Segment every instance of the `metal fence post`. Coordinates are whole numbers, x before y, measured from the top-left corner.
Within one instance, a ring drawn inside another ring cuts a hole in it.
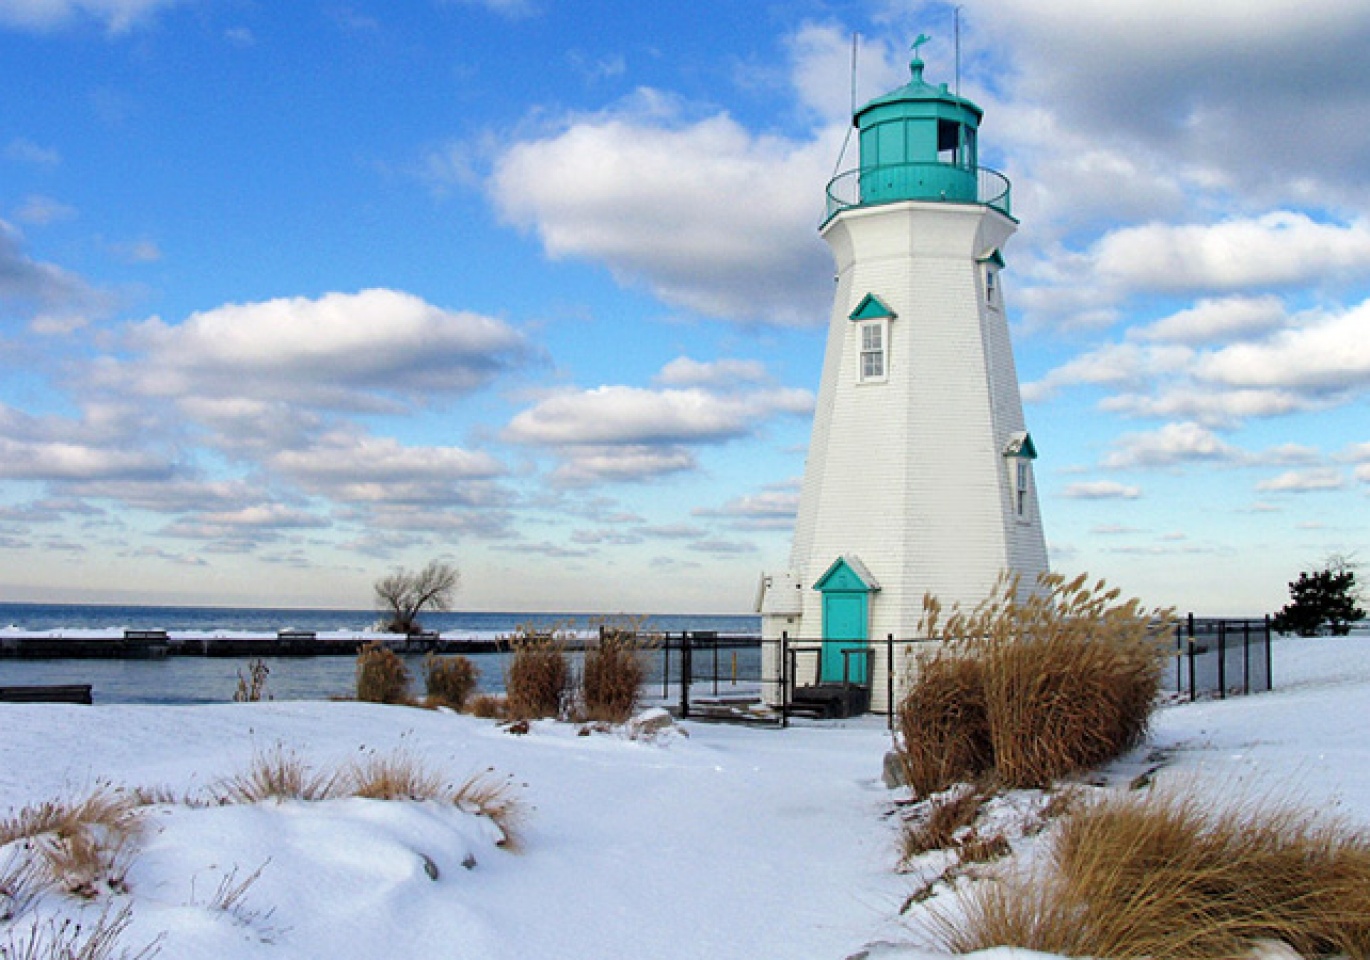
[[[662,681],[663,689],[662,696],[663,700],[669,699],[669,689],[671,636],[668,631],[664,635],[663,668],[663,674]]]
[[[1188,615],[1188,634],[1187,641],[1188,647],[1189,693],[1191,702],[1196,701],[1196,684],[1195,671],[1196,663],[1194,627],[1194,616],[1192,612]]]
[[[779,650],[779,671],[781,718],[781,728],[788,728],[789,694],[789,660],[788,631],[782,631]]]
[[[1226,695],[1226,621],[1218,621],[1218,699],[1225,699]]]
[[[1250,695],[1250,620],[1243,620],[1243,695]]]
[[[892,632],[886,637],[887,657],[886,669],[887,675],[886,681],[887,691],[887,729],[893,730],[895,712],[894,693],[895,688],[894,681],[894,638]]]
[[[1271,647],[1271,619],[1269,613],[1264,616],[1264,641],[1266,676],[1266,691],[1273,690],[1273,663]]]
[[[681,646],[680,715],[682,719],[689,717],[690,688],[692,677],[692,635],[688,632],[683,632]]]

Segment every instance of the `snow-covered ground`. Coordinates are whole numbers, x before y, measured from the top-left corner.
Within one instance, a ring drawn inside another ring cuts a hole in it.
[[[348,799],[191,808],[175,803],[151,807],[144,836],[129,860],[126,892],[103,894],[93,904],[46,893],[0,939],[24,935],[35,918],[80,914],[88,924],[108,902],[132,909],[121,943],[133,951],[161,937],[161,957],[192,958],[570,958],[819,958],[931,956],[916,913],[898,915],[915,879],[897,872],[895,796],[880,784],[881,759],[890,741],[880,718],[778,730],[687,724],[656,739],[633,740],[618,731],[579,736],[575,726],[544,722],[517,736],[490,722],[446,713],[341,702],[276,702],[183,707],[0,705],[0,816],[54,798],[77,799],[104,783],[192,794],[247,768],[253,756],[282,746],[321,769],[336,769],[369,752],[406,754],[458,782],[488,769],[513,777],[527,807],[517,851],[497,844],[499,833],[489,821],[443,804]],[[1370,636],[1276,641],[1275,693],[1163,708],[1148,746],[1112,773],[1115,779],[1162,761],[1157,781],[1187,783],[1214,796],[1271,796],[1338,811],[1355,824],[1370,826]],[[225,908],[220,892],[254,876],[238,900]],[[996,950],[981,957],[1024,957],[1022,951]]]

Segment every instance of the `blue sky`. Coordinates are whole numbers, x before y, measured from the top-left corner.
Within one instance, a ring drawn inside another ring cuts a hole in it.
[[[860,35],[856,91],[863,102],[904,82],[910,38],[927,31],[928,79],[955,82],[952,7],[940,3],[478,0],[263,4],[243,0],[0,0],[0,587],[0,600],[364,606],[380,573],[442,556],[462,568],[461,606],[492,611],[746,612],[760,571],[785,565],[830,305],[831,261],[815,230],[849,123],[851,35]],[[1020,229],[1007,251],[1005,284],[1053,567],[1102,577],[1150,603],[1217,615],[1277,609],[1296,573],[1332,554],[1370,554],[1370,8],[1361,0],[1069,3],[1064,0],[967,0],[962,6],[961,91],[985,108],[980,159],[1011,177]]]

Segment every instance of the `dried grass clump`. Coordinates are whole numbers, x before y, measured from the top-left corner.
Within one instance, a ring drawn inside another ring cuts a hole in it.
[[[1062,821],[1042,870],[976,886],[963,896],[962,912],[934,915],[935,934],[940,943],[958,953],[1005,945],[1071,956],[1192,960],[1246,956],[1262,941],[1281,942],[1303,956],[1370,957],[1370,838],[1338,822],[1286,807],[1264,809],[1239,803],[1208,810],[1193,796],[1155,793],[1117,795],[1082,807]]]
[[[273,699],[267,689],[267,681],[270,671],[264,660],[258,658],[250,662],[247,676],[239,669],[237,673],[237,685],[233,698],[234,702],[258,702]]]
[[[271,751],[255,753],[247,770],[224,779],[211,789],[219,803],[256,803],[268,800],[299,800],[312,801],[328,799],[338,794],[339,778],[337,774],[315,773],[308,763],[279,743]]]
[[[919,793],[936,792],[955,782],[989,774],[1006,787],[1045,787],[1058,777],[1101,764],[1132,748],[1144,738],[1159,686],[1164,649],[1157,637],[1169,622],[1170,611],[1143,611],[1136,599],[1118,603],[1119,590],[1107,590],[1103,581],[1088,586],[1084,574],[1069,582],[1054,574],[1041,577],[1038,591],[1020,598],[1016,580],[1004,579],[990,599],[970,613],[954,611],[944,626],[938,627],[939,605],[930,598],[924,625],[927,635],[944,641],[940,651],[923,660],[899,709],[898,744],[908,783]]]
[[[904,782],[920,797],[943,791],[955,783],[976,779],[993,767],[993,752],[985,695],[985,661],[943,647],[920,663],[917,676],[897,711],[898,760],[904,775]]]
[[[580,686],[582,719],[618,723],[628,720],[636,711],[645,674],[640,644],[636,632],[602,629],[599,641],[585,650]]]
[[[518,788],[511,778],[498,776],[492,768],[467,779],[452,792],[451,801],[465,811],[487,817],[499,828],[503,836],[498,845],[514,850],[520,849],[522,839],[519,830],[525,815],[525,806],[518,793]]]
[[[541,633],[529,628],[522,628],[509,641],[513,654],[507,668],[506,685],[506,711],[509,718],[530,719],[561,716],[571,689],[571,673],[564,634],[557,631]]]
[[[444,786],[442,777],[425,768],[416,758],[402,750],[389,755],[372,754],[350,769],[345,790],[350,796],[384,800],[430,800],[442,795]]]
[[[974,823],[987,799],[983,791],[968,785],[962,785],[930,799],[922,810],[901,825],[901,859],[904,864],[929,851],[947,849],[956,845],[958,833]]]
[[[428,706],[445,706],[457,710],[464,708],[470,695],[476,688],[479,678],[479,670],[472,661],[463,656],[441,657],[430,654],[424,658],[424,674]]]
[[[356,696],[359,701],[388,704],[403,704],[409,702],[410,673],[400,656],[379,641],[373,641],[360,648],[356,666]]]
[[[469,713],[477,718],[505,720],[508,716],[507,702],[503,696],[494,694],[483,694],[475,697],[468,706]]]
[[[55,800],[22,809],[15,815],[0,822],[0,846],[24,839],[36,857],[27,864],[12,862],[5,870],[6,895],[16,904],[38,887],[53,887],[82,898],[91,899],[105,891],[124,891],[132,843],[143,826],[134,799],[101,786],[80,801]]]

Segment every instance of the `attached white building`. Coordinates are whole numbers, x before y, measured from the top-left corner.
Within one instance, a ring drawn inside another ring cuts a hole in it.
[[[833,253],[838,279],[789,569],[763,575],[757,607],[762,614],[768,699],[776,700],[781,666],[795,672],[794,685],[870,681],[872,710],[888,707],[886,638],[916,638],[925,593],[968,609],[986,598],[1003,572],[1017,573],[1028,586],[1048,567],[1034,476],[1035,447],[1025,425],[1000,284],[1004,247],[1015,230],[1007,178],[978,164],[977,134],[982,112],[976,105],[922,79],[923,62],[914,57],[910,83],[863,106],[853,119],[860,135],[860,166],[835,178],[828,187],[828,215],[820,231]],[[803,651],[781,665],[778,642],[782,636]],[[894,680],[907,672],[896,660]]]

